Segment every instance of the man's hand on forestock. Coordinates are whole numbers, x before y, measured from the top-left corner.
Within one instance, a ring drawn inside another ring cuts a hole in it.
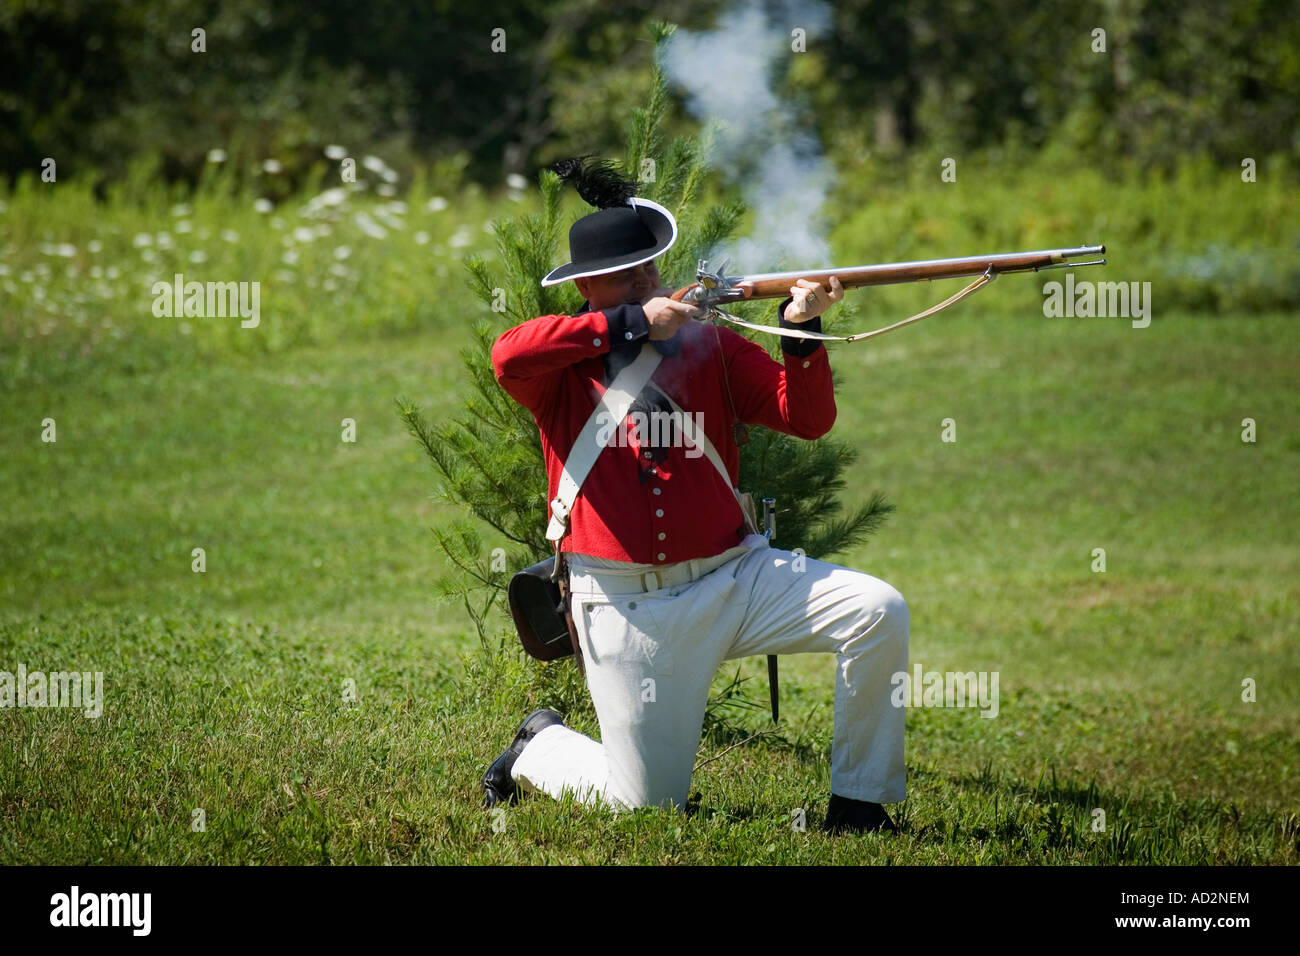
[[[693,305],[672,300],[669,296],[672,290],[660,289],[642,303],[649,327],[649,340],[661,341],[672,338],[683,324],[699,314],[699,309]]]
[[[784,316],[787,322],[802,324],[823,313],[830,305],[840,301],[844,296],[845,290],[836,276],[830,276],[831,289],[827,290],[823,285],[804,278],[798,279],[796,285],[791,287],[792,302],[785,310]]]

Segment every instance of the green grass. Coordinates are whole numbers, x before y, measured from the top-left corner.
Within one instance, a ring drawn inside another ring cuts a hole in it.
[[[26,341],[29,303],[2,313],[10,336],[1,357],[0,668],[103,670],[106,711],[96,720],[72,710],[0,709],[0,863],[401,863],[608,862],[1296,864],[1299,851],[1300,553],[1294,476],[1300,472],[1299,353],[1293,315],[1233,313],[1215,317],[1158,309],[1147,330],[1120,319],[1043,319],[1035,278],[1005,277],[999,308],[958,309],[879,340],[833,349],[839,416],[833,434],[862,453],[845,504],[882,489],[898,509],[867,546],[836,559],[896,584],[912,607],[911,661],[929,670],[998,670],[1000,715],[983,720],[974,709],[913,709],[908,715],[909,794],[901,837],[828,838],[816,831],[828,798],[833,661],[827,657],[783,657],[783,724],[711,761],[695,774],[690,814],[645,811],[623,816],[538,798],[509,811],[500,833],[479,805],[478,777],[531,707],[557,706],[580,731],[597,734],[595,717],[570,664],[523,661],[501,622],[498,647],[481,648],[463,612],[434,603],[433,581],[444,572],[428,528],[451,513],[431,500],[432,475],[393,407],[400,394],[431,410],[456,407],[468,318],[447,296],[405,320],[367,328],[347,312],[298,339],[288,323],[278,348],[230,346],[230,329],[184,340],[161,320],[124,309],[123,334],[81,354],[75,324]],[[764,664],[759,658],[719,674],[700,761],[766,729]],[[421,247],[399,240],[373,253],[400,276],[423,264]],[[893,317],[892,306],[864,291],[854,328]],[[9,264],[32,254],[11,218],[1,247]],[[460,285],[454,277],[413,283],[412,299]],[[341,419],[357,420],[357,443],[340,441]],[[39,441],[45,417],[57,420],[58,443]],[[1240,441],[1243,417],[1257,420],[1258,442]],[[192,548],[206,548],[206,573],[191,571]],[[946,417],[957,420],[957,442],[939,440]],[[1255,703],[1240,699],[1245,677],[1257,682]],[[1090,570],[1096,547],[1106,549],[1106,572]],[[206,831],[191,831],[194,809],[205,810]]]

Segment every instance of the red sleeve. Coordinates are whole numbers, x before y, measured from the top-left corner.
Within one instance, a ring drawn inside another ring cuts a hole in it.
[[[491,354],[496,380],[519,403],[535,413],[555,394],[565,369],[584,360],[610,352],[611,337],[617,337],[621,343],[648,339],[649,330],[643,309],[639,304],[627,304],[600,311],[591,311],[574,316],[552,315],[532,319],[501,334],[494,343]]]
[[[764,349],[729,329],[723,329],[730,382],[738,416],[742,422],[762,425],[796,437],[812,440],[822,437],[830,431],[837,414],[827,350],[822,347],[803,357],[783,351],[784,366],[776,362]]]
[[[551,315],[534,319],[501,333],[492,347],[491,356],[496,380],[510,396],[534,413],[557,391],[564,370],[580,361],[609,351],[607,319],[602,312],[589,312],[578,316]]]

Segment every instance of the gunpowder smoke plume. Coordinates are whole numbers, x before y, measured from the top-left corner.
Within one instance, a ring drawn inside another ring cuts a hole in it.
[[[782,268],[805,268],[829,261],[829,248],[821,226],[821,206],[835,184],[834,170],[822,154],[819,138],[803,124],[799,105],[782,101],[773,87],[773,76],[791,57],[817,54],[796,52],[801,29],[809,50],[815,50],[815,39],[830,30],[831,10],[818,0],[791,0],[768,7],[733,4],[711,32],[678,31],[670,38],[661,67],[672,83],[685,92],[687,107],[701,122],[718,124],[712,161],[729,181],[739,184],[745,201],[755,215],[751,235],[731,242],[716,255],[732,257],[730,272],[754,272]]]

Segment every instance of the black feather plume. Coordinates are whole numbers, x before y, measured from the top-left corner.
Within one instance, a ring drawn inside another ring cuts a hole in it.
[[[593,160],[589,154],[555,162],[549,168],[564,180],[573,184],[581,197],[591,205],[599,209],[626,205],[629,198],[635,196],[640,186],[639,182],[627,179],[618,172],[612,162],[607,160]]]

